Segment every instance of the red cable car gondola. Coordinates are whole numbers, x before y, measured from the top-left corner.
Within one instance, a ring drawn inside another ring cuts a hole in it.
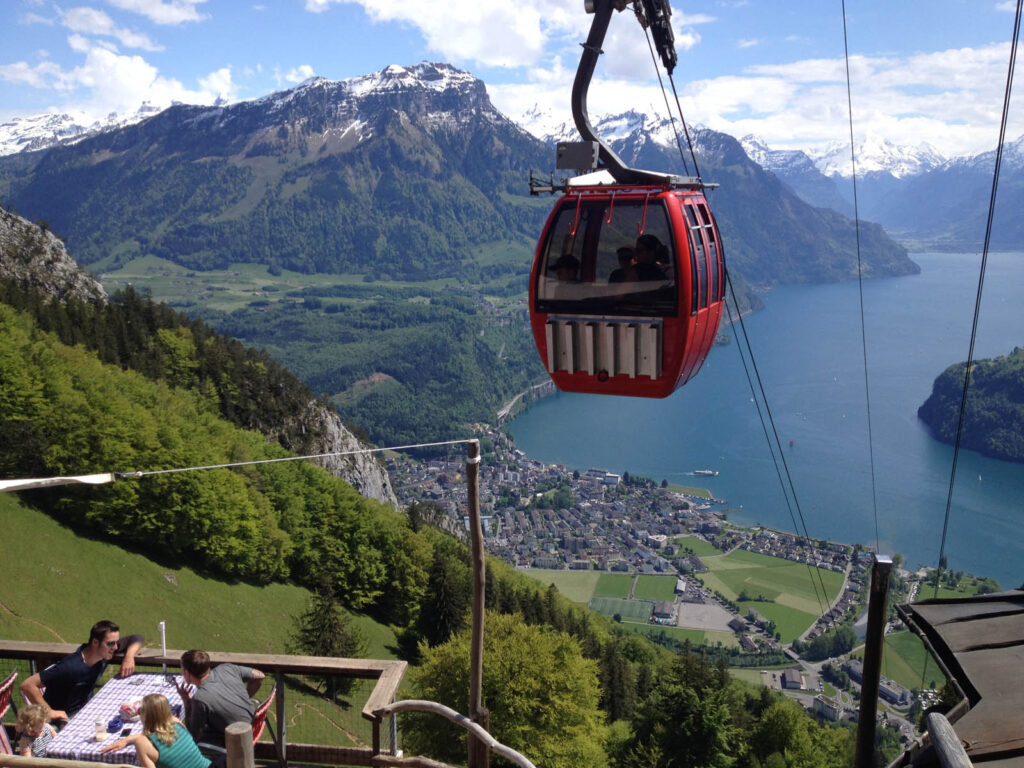
[[[608,171],[615,183],[566,185],[549,217],[537,247],[530,279],[531,325],[538,351],[555,385],[563,391],[664,398],[696,374],[714,342],[721,318],[725,275],[724,256],[718,231],[703,191],[707,186],[700,179],[629,169],[594,133],[586,113],[586,93],[616,0],[592,0],[595,16],[573,87],[573,114],[584,143],[559,145],[559,168],[581,168],[583,155],[591,166]],[[676,61],[667,0],[637,0],[669,73]],[[533,191],[555,191],[534,183]]]

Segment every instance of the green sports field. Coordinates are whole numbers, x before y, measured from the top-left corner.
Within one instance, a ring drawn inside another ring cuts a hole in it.
[[[632,574],[624,573],[601,573],[598,579],[593,595],[598,596],[625,598],[629,597],[629,591],[634,577]]]
[[[634,592],[634,598],[664,601],[670,601],[674,599],[674,592],[678,577],[672,576],[639,575]]]
[[[572,601],[585,604],[595,592],[599,579],[611,574],[602,574],[596,571],[579,571],[535,569],[525,569],[523,573],[547,585],[554,584],[557,590],[564,596]]]
[[[625,620],[632,620],[645,622],[650,618],[653,608],[653,604],[649,602],[608,597],[593,596],[588,606],[593,610],[607,616],[618,614]]]
[[[628,623],[624,622],[621,626],[629,631],[650,636],[657,636],[662,633],[681,642],[688,639],[692,645],[700,645],[707,642],[706,634],[703,630],[681,628],[661,625]]]

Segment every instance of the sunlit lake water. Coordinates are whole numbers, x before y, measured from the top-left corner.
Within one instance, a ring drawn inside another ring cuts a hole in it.
[[[740,511],[732,519],[792,530],[794,526],[735,343],[713,349],[700,375],[668,399],[654,400],[561,394],[540,401],[508,426],[518,446],[532,458],[580,469],[597,467],[707,487]],[[810,536],[875,545],[876,539],[858,289],[856,281],[834,285],[785,287],[763,297],[767,308],[744,320]],[[864,282],[864,293],[878,541],[883,552],[903,552],[910,566],[936,564],[950,481],[953,448],[934,440],[915,415],[942,369],[967,358],[980,256],[959,254],[915,254],[921,275]],[[946,546],[949,567],[997,578],[1005,588],[1024,583],[1024,537],[1021,533],[1024,466],[960,451]],[[975,358],[994,357],[1024,345],[1024,254],[992,254],[989,259]],[[718,478],[697,478],[690,473],[703,467],[720,471]]]

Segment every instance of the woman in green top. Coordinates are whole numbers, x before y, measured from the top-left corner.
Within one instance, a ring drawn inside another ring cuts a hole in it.
[[[140,710],[143,732],[124,738],[104,747],[101,751],[105,752],[121,749],[130,744],[134,745],[140,764],[145,768],[209,768],[211,761],[202,755],[190,734],[172,714],[168,700],[162,694],[149,694],[143,698]]]

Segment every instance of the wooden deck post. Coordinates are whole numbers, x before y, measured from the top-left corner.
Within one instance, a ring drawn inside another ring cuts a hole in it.
[[[270,732],[275,737],[280,767],[286,768],[287,764],[286,745],[286,697],[284,674],[283,670],[276,670],[275,675],[275,683],[277,694],[275,704],[277,727],[277,733]]]
[[[225,744],[227,751],[227,768],[254,768],[253,733],[251,723],[241,722],[236,722],[228,725],[225,729]]]
[[[473,588],[469,714],[471,720],[487,729],[488,719],[482,701],[483,648],[485,601],[485,578],[486,572],[484,542],[480,513],[478,483],[480,456],[479,440],[467,441],[467,493],[469,512],[473,570]],[[468,737],[468,768],[486,768],[489,764],[489,750],[485,744],[471,734]]]
[[[871,768],[874,764],[874,756],[876,721],[887,606],[887,598],[892,561],[889,556],[877,554],[873,565],[868,608],[868,621],[862,673],[860,706],[856,742],[856,755],[854,764],[856,768]]]

